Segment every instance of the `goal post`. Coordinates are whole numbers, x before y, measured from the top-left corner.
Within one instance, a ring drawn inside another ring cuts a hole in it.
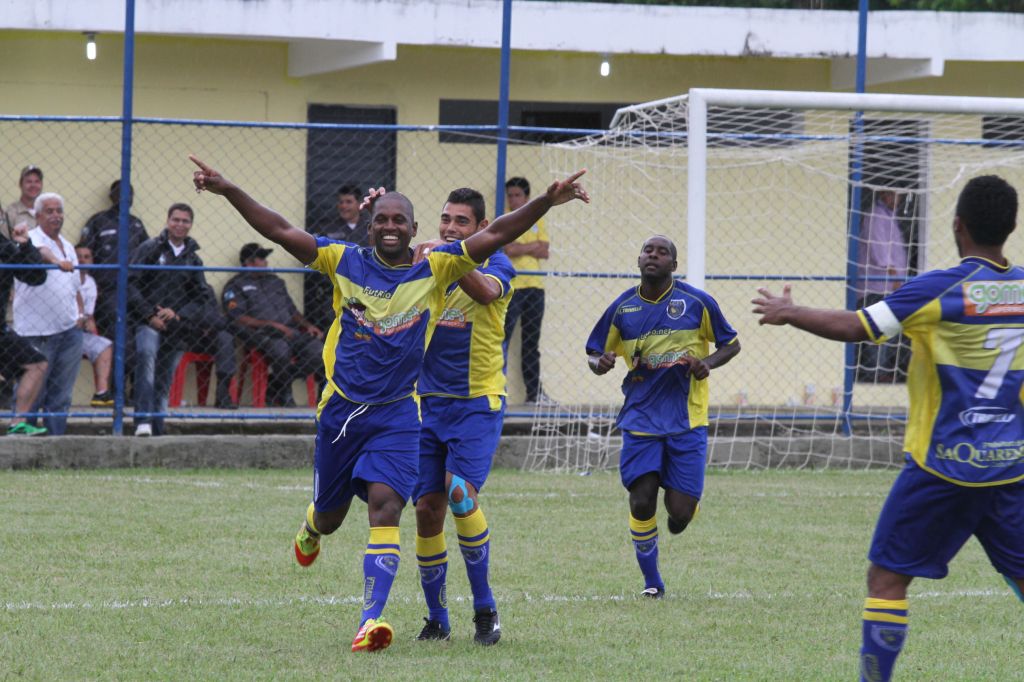
[[[950,267],[958,261],[951,233],[956,196],[969,177],[995,172],[1024,190],[1024,99],[748,90],[692,89],[687,94],[619,109],[608,132],[544,147],[543,154],[553,175],[586,166],[600,210],[585,218],[549,216],[560,270],[578,272],[599,263],[602,269],[631,270],[631,252],[649,235],[665,230],[685,253],[678,275],[714,296],[739,332],[744,350],[734,361],[711,376],[709,465],[742,467],[821,466],[851,468],[900,465],[906,409],[906,366],[910,347],[903,339],[882,347],[827,342],[793,330],[759,328],[748,304],[759,285],[775,288],[792,281],[796,300],[815,307],[853,309],[923,270]],[[556,407],[536,408],[529,467],[556,466],[572,470],[614,465],[615,433],[609,418],[622,402],[617,385],[623,371],[599,381],[566,363],[544,370],[546,383],[568,398]],[[570,308],[556,320],[545,319],[545,336],[581,345],[597,316],[612,301],[608,292],[629,286],[625,281],[606,286],[578,284]],[[897,263],[876,274],[865,259],[886,251]],[[889,211],[889,237],[875,235],[884,212]]]

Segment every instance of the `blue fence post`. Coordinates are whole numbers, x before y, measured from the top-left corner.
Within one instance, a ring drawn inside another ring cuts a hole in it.
[[[119,207],[117,293],[117,320],[115,330],[114,382],[115,388],[115,401],[113,431],[114,435],[122,435],[125,403],[125,353],[127,338],[127,295],[129,248],[129,214],[131,202],[131,176],[134,54],[135,40],[134,18],[135,0],[125,0],[125,39],[124,43],[121,172]]]
[[[857,284],[859,249],[861,190],[863,159],[863,111],[857,111],[854,116],[851,173],[852,191],[850,201],[846,299],[846,309],[855,311],[857,304]],[[845,349],[844,385],[842,411],[844,435],[850,435],[852,431],[851,416],[853,401],[853,389],[856,377],[857,361],[856,344],[847,343]],[[866,44],[867,34],[868,0],[860,0],[858,16],[858,51],[856,65],[856,93],[864,93],[866,85]]]
[[[497,154],[496,167],[496,192],[494,204],[494,217],[504,214],[504,187],[506,172],[509,124],[510,56],[511,16],[512,0],[503,0],[502,21],[502,33],[499,92]]]

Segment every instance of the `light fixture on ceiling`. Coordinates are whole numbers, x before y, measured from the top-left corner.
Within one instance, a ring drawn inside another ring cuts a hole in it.
[[[85,35],[87,40],[86,45],[86,58],[91,61],[95,60],[97,56],[96,35],[94,32],[87,32]]]
[[[602,61],[600,65],[600,75],[603,77],[608,77],[610,74],[610,63],[608,54],[604,54],[602,57]]]

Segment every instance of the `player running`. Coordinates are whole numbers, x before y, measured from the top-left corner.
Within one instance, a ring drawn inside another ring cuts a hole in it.
[[[630,528],[635,554],[646,584],[642,596],[659,599],[665,595],[665,586],[658,568],[658,532],[656,518],[659,487],[665,489],[664,502],[668,515],[668,531],[680,534],[697,514],[703,489],[707,442],[709,372],[729,361],[741,350],[737,336],[711,295],[673,278],[677,265],[677,249],[673,242],[660,234],[644,241],[638,260],[641,282],[618,297],[600,318],[585,346],[591,371],[602,376],[614,367],[617,357],[624,358],[628,370],[621,386],[625,400],[615,423],[624,436],[619,466],[622,483],[629,490]],[[709,343],[714,343],[717,349],[709,355]]]

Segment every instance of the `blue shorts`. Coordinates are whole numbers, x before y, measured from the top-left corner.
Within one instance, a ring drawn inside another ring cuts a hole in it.
[[[385,483],[406,501],[410,496],[418,476],[418,449],[420,424],[417,404],[412,397],[381,405],[368,405],[350,402],[335,393],[322,410],[318,419],[314,459],[314,507],[319,512],[332,511],[348,503],[354,495],[365,501],[368,483]]]
[[[663,436],[641,436],[623,430],[623,443],[619,466],[622,483],[628,489],[639,477],[652,472],[660,473],[661,488],[672,489],[700,500],[703,490],[707,445],[707,427],[698,427],[682,433]]]
[[[422,420],[419,456],[419,479],[413,495],[414,501],[426,494],[445,491],[446,472],[450,472],[468,481],[477,491],[481,490],[490,472],[494,455],[500,440],[505,410],[505,398],[500,396],[483,396],[470,399],[424,396],[421,400]]]
[[[1016,579],[1024,578],[1024,481],[1000,486],[968,487],[948,482],[922,469],[910,460],[896,479],[880,514],[868,557],[874,564],[903,575],[939,579],[947,575],[949,562],[973,534],[977,537],[998,573]]]

